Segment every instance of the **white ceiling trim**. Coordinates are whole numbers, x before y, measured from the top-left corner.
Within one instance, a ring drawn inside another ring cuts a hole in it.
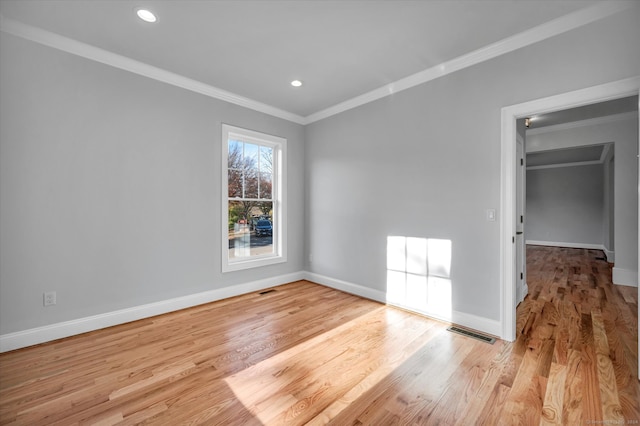
[[[393,94],[427,82],[454,72],[477,64],[546,39],[588,24],[628,9],[632,6],[632,2],[619,3],[615,2],[602,2],[561,17],[484,47],[477,50],[412,75],[372,91],[305,117],[307,124],[314,122]]]
[[[628,9],[633,6],[633,2],[602,2],[551,21],[441,64],[417,73],[305,117],[253,100],[183,76],[79,41],[10,19],[0,15],[0,31],[92,60],[214,98],[303,125],[312,123],[424,83],[457,71],[588,24]]]
[[[613,143],[608,143],[606,144],[605,144],[600,158],[600,162],[604,164],[607,159]]]
[[[526,135],[529,136],[572,129],[587,126],[591,126],[607,124],[615,122],[636,119],[638,115],[637,111],[631,111],[629,112],[621,113],[605,116],[570,122],[530,129],[526,129]]]
[[[591,161],[574,162],[568,163],[559,163],[546,165],[534,166],[527,166],[526,169],[527,171],[532,170],[548,169],[564,167],[583,166],[603,164],[602,160],[593,160]]]
[[[604,164],[608,157],[610,151],[613,144],[612,141],[604,144],[602,152],[598,160],[593,160],[578,162],[573,162],[550,164],[546,165],[534,166],[527,166],[526,169],[529,170],[534,170],[555,168],[562,167],[580,166],[591,165]],[[534,151],[533,153],[538,153],[544,151]],[[602,145],[601,144],[597,144],[592,146]]]
[[[100,48],[32,26],[5,17],[0,14],[0,31],[85,58],[124,70],[213,98],[217,99],[300,124],[304,124],[305,119],[301,116],[224,90],[201,82]]]

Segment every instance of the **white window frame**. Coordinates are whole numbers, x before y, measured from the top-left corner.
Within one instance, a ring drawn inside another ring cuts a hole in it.
[[[222,161],[221,213],[222,221],[222,272],[229,272],[286,262],[287,258],[287,240],[286,217],[287,213],[286,194],[287,183],[286,166],[286,153],[287,139],[226,124],[222,124],[222,137],[221,141]],[[272,188],[273,210],[273,253],[265,255],[234,259],[229,259],[228,224],[228,207],[229,203],[228,190],[228,144],[229,139],[269,146],[273,149],[273,179]]]

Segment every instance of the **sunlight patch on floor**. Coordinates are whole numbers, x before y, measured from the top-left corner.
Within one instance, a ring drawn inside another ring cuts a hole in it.
[[[263,424],[306,423],[312,419],[312,423],[323,424],[338,416],[348,406],[374,387],[420,349],[421,344],[411,344],[420,336],[424,340],[430,327],[396,311],[381,306],[359,317],[264,360],[224,379],[237,398],[252,415]],[[353,371],[360,371],[363,364],[369,365],[367,374],[353,375]],[[386,336],[382,341],[370,338],[370,334]],[[344,392],[337,400],[330,394]],[[345,333],[349,335],[349,339],[343,338]],[[435,330],[430,336],[437,335]]]

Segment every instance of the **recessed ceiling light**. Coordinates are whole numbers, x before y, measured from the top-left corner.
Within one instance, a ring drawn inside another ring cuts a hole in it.
[[[299,80],[293,80],[291,83],[291,85],[295,87],[299,87],[302,86],[302,82]]]
[[[150,11],[146,9],[136,9],[136,13],[138,17],[146,22],[153,23],[157,21],[157,19],[155,15]]]

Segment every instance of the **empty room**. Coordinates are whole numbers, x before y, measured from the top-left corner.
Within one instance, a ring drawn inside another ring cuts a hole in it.
[[[640,424],[638,265],[639,254],[638,97],[640,90],[640,2],[617,0],[284,1],[264,0],[0,0],[0,425],[63,425],[204,424],[221,425]]]

